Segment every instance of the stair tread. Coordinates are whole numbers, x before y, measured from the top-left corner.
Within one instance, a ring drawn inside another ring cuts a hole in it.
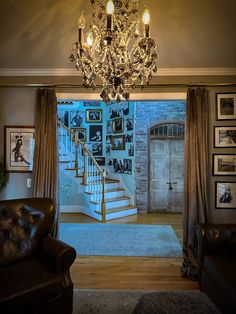
[[[106,211],[107,214],[115,212],[124,211],[132,209],[136,209],[136,206],[135,205],[131,206],[133,205],[129,205],[125,206],[119,207],[108,209]],[[101,214],[101,211],[94,211],[97,213]]]
[[[112,188],[114,189],[109,189],[105,190],[105,193],[118,192],[124,191],[126,189],[122,188]],[[90,192],[88,191],[84,193],[92,195],[93,193],[94,192]]]
[[[131,199],[127,196],[123,196],[119,197],[112,198],[108,199],[105,199],[105,203],[120,201],[127,200]],[[90,203],[97,204],[101,203],[100,202],[92,201],[90,199]]]

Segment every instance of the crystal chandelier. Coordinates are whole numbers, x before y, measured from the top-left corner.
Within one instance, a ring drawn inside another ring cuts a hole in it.
[[[78,42],[73,43],[70,61],[75,62],[76,69],[81,72],[83,79],[83,83],[86,88],[96,88],[96,81],[99,77],[102,83],[102,90],[100,95],[104,102],[108,103],[113,99],[120,103],[122,98],[128,100],[130,96],[129,90],[135,87],[135,83],[138,79],[142,87],[149,84],[149,81],[152,77],[152,73],[157,71],[156,60],[157,60],[156,43],[150,36],[150,30],[149,26],[150,18],[150,13],[146,7],[142,17],[142,23],[140,23],[140,16],[138,0],[109,0],[106,4],[106,0],[90,0],[92,7],[92,18],[86,34],[86,43],[84,40],[84,36],[86,24],[83,11],[78,21]]]

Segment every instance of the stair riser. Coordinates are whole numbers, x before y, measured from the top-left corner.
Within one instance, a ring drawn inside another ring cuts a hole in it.
[[[119,187],[119,184],[117,183],[110,183],[108,184],[109,183],[105,184],[105,191],[110,189],[114,189]],[[85,190],[87,191],[85,192],[90,192],[94,191],[94,188],[92,188],[88,185]]]
[[[115,201],[107,202],[106,204],[106,208],[107,210],[113,208],[121,207],[124,206],[128,206],[129,204],[129,199],[125,200],[127,199],[123,200]]]
[[[106,216],[106,220],[110,220],[128,216],[137,214],[137,210],[138,209],[134,208],[132,209],[121,211],[116,212],[112,213],[107,213]]]

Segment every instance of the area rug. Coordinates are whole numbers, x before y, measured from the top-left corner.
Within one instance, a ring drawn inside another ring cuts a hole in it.
[[[173,229],[170,225],[148,225],[126,224],[94,224],[64,223],[60,223],[60,239],[72,246],[76,249],[77,255],[84,256],[143,256],[166,257],[173,257],[182,256],[182,249]]]

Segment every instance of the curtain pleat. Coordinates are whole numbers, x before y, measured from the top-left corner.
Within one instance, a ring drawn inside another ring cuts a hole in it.
[[[58,151],[57,128],[57,103],[56,94],[54,89],[39,89],[37,96],[36,119],[35,125],[36,131],[35,142],[34,159],[32,183],[32,190],[33,188],[32,197],[49,197],[54,200],[56,207],[56,213],[53,231],[53,236],[58,237],[59,208],[58,162]]]
[[[205,223],[208,219],[208,181],[207,177],[208,173],[208,96],[206,88],[199,88],[189,88],[187,93],[186,112],[185,150],[185,193],[183,223],[183,240],[184,260],[181,269],[181,276],[196,280],[198,276],[197,257],[196,224]]]

